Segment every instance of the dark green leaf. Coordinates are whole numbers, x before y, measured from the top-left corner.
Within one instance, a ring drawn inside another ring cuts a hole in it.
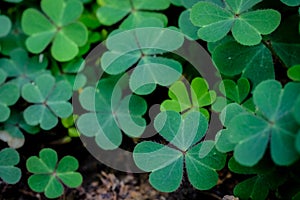
[[[269,79],[273,79],[275,78],[273,62],[272,55],[268,48],[262,44],[255,46],[249,47],[241,45],[235,42],[229,42],[224,44],[217,47],[214,51],[212,57],[214,62],[222,74],[230,76],[238,75],[238,74],[242,73],[242,76],[247,78],[251,81],[254,86],[260,83],[261,81]]]

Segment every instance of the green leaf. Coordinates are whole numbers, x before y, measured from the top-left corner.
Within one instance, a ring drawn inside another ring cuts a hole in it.
[[[58,122],[57,117],[65,118],[71,115],[72,111],[72,105],[68,101],[72,95],[72,90],[70,85],[65,81],[61,81],[56,83],[54,78],[50,75],[45,74],[37,77],[34,83],[29,83],[24,85],[22,89],[22,96],[27,102],[35,104],[28,107],[24,112],[24,118],[26,122],[30,125],[34,126],[40,124],[41,128],[45,130],[49,130],[54,127],[55,127]]]
[[[155,89],[156,85],[167,86],[171,85],[173,83],[181,77],[182,67],[180,63],[174,60],[169,59],[160,57],[157,58],[147,57],[140,60],[139,65],[135,69],[131,75],[129,84],[132,91],[137,94],[142,95],[150,94]]]
[[[299,128],[299,126],[294,119],[292,111],[298,95],[296,91],[300,90],[300,84],[292,83],[287,84],[284,89],[281,89],[281,84],[278,82],[273,80],[269,80],[263,82],[256,87],[253,94],[253,100],[258,110],[257,115],[249,113],[244,113],[236,116],[229,122],[228,129],[230,131],[231,135],[230,141],[237,144],[234,150],[234,156],[237,161],[243,165],[248,166],[254,166],[264,155],[270,142],[271,157],[276,164],[286,166],[291,164],[299,159],[299,155],[293,147],[296,137],[295,133]]]
[[[226,155],[216,151],[214,147],[214,142],[210,141],[206,141],[196,145],[205,134],[208,127],[207,120],[200,112],[190,112],[183,116],[173,111],[166,111],[158,114],[155,119],[154,124],[155,129],[159,132],[162,137],[172,144],[169,146],[147,141],[142,142],[137,145],[133,152],[133,157],[136,164],[139,168],[147,172],[151,172],[149,179],[151,185],[159,191],[168,192],[172,192],[179,188],[183,175],[183,166],[186,166],[189,180],[193,186],[199,189],[208,189],[216,185],[218,178],[217,170],[223,168],[226,160]]]
[[[294,116],[297,122],[300,124],[300,97],[298,97],[295,103],[294,110]]]
[[[20,180],[21,176],[21,170],[18,168],[13,165],[15,165],[19,163],[20,158],[18,153],[16,150],[9,148],[5,148],[0,151],[0,178],[5,182],[9,184],[14,184],[18,182]]]
[[[59,26],[64,26],[69,24],[73,22],[80,17],[80,16],[83,11],[83,6],[81,2],[77,0],[70,0],[66,1],[58,0],[43,0],[41,3],[41,7],[43,11],[47,14],[53,22]]]
[[[107,40],[106,44],[109,51],[105,53],[101,59],[101,66],[107,73],[112,74],[118,74],[123,72],[137,63],[137,66],[143,64],[145,60],[153,60],[159,63],[160,59],[158,58],[148,58],[158,54],[165,52],[170,52],[180,48],[184,41],[184,37],[182,33],[169,29],[165,29],[152,27],[150,28],[146,28],[127,31],[118,31],[110,35]],[[141,59],[140,63],[138,61]]]
[[[214,62],[222,74],[229,76],[233,76],[242,73],[242,76],[249,79],[253,86],[254,87],[262,81],[269,79],[274,79],[275,77],[272,55],[268,48],[262,44],[255,46],[249,47],[241,45],[235,42],[227,42],[217,47],[214,51],[212,57]]]
[[[231,29],[232,34],[236,41],[243,45],[247,45],[250,46],[259,44],[262,38],[261,35],[269,34],[275,30],[279,25],[281,18],[280,13],[274,10],[270,9],[252,11],[243,13],[243,12],[247,10],[259,2],[261,0],[256,0],[252,1],[248,0],[238,0],[240,1],[226,0],[227,7],[223,8],[216,4],[208,2],[200,2],[196,4],[192,7],[191,14],[191,20],[194,25],[200,27],[198,34],[199,38],[204,40],[208,42],[215,42],[225,37]],[[214,32],[214,34],[210,33]]]
[[[88,38],[88,32],[86,28],[82,23],[77,21],[83,11],[83,7],[81,2],[77,0],[67,0],[69,1],[61,0],[43,0],[41,3],[41,8],[47,16],[45,16],[40,12],[32,8],[25,10],[22,16],[22,27],[24,31],[29,37],[26,41],[26,45],[29,51],[33,53],[41,53],[53,41],[51,48],[51,53],[54,58],[59,61],[68,61],[74,58],[79,53],[78,47],[85,45]]]
[[[281,2],[282,2],[289,6],[299,6],[300,4],[300,0],[281,0]]]
[[[39,154],[40,158],[36,157],[38,156],[33,156],[27,159],[26,166],[29,172],[34,173],[41,174],[50,173],[54,172],[58,158],[57,159],[57,154],[54,150],[50,149],[42,149]]]
[[[266,199],[270,190],[274,190],[283,183],[286,179],[286,174],[281,171],[275,169],[270,163],[262,161],[253,167],[246,167],[241,165],[232,158],[229,161],[228,166],[230,170],[236,173],[243,174],[255,174],[255,175],[237,184],[234,189],[234,194],[239,197],[245,199]]]
[[[15,104],[19,98],[20,95],[19,92],[18,86],[12,83],[7,83],[0,86],[0,122],[4,122],[5,121],[9,118],[10,114],[10,110],[8,106],[11,106]]]
[[[3,129],[5,131],[0,131],[0,139],[7,143],[11,148],[18,148],[22,147],[25,141],[25,138],[23,134],[23,131],[25,131],[32,134],[39,132],[39,128],[37,127],[30,126],[24,121],[22,113],[19,113],[15,111],[13,111],[7,121],[5,121]]]
[[[168,20],[166,16],[162,14],[153,12],[148,12],[142,11],[144,12],[137,12],[127,17],[120,26],[119,28],[123,30],[133,29],[137,28],[152,27],[159,27],[164,28],[167,23]]]
[[[89,112],[80,116],[77,121],[77,125],[80,132],[84,135],[90,137],[95,137],[96,142],[102,149],[115,149],[120,145],[122,138],[121,130],[130,137],[139,137],[144,131],[146,124],[146,120],[141,116],[147,111],[147,104],[142,98],[134,95],[128,95],[122,98],[121,99],[122,93],[120,85],[117,85],[109,79],[102,79],[99,83],[97,88],[87,87],[81,93],[79,97],[80,102],[84,109],[88,110]]]
[[[3,15],[0,15],[0,25],[1,23],[0,37],[3,37],[7,35],[11,29],[12,25],[12,24],[10,20],[7,16]]]
[[[70,156],[66,156],[62,158],[58,164],[57,163],[58,159],[57,154],[54,150],[50,149],[42,149],[39,154],[39,157],[33,156],[27,159],[26,166],[29,172],[35,173],[29,177],[28,182],[30,188],[36,192],[44,192],[47,198],[56,198],[62,195],[64,191],[62,183],[71,188],[78,187],[82,182],[82,177],[80,173],[74,171],[78,169],[78,161],[74,157]]]
[[[182,6],[182,0],[170,0],[170,2],[176,6]]]
[[[206,80],[202,78],[197,77],[192,80],[191,85],[187,85],[182,81],[178,81],[173,84],[169,89],[169,96],[172,100],[165,100],[161,105],[161,110],[173,110],[178,112],[182,112],[188,110],[198,110],[202,112],[207,116],[207,112],[203,107],[211,105],[215,100],[216,98],[216,92],[212,90],[209,90],[208,84]]]
[[[52,176],[49,181],[45,189],[45,196],[48,198],[56,198],[62,195],[64,190],[63,186],[57,179]]]
[[[186,164],[187,174],[190,181],[192,185],[196,188],[200,190],[207,190],[211,188],[217,184],[218,178],[218,173],[215,171],[223,168],[226,162],[226,155],[218,152],[214,147],[214,141],[206,141],[197,145],[191,149],[186,153]],[[199,152],[206,156],[199,156]]]
[[[4,1],[12,3],[19,3],[23,1],[21,0],[4,0]]]
[[[282,62],[287,68],[291,67],[300,63],[300,48],[299,27],[299,16],[297,15],[292,15],[284,20],[279,27],[275,32],[271,34],[270,41],[270,45],[274,51],[274,52]]]
[[[223,80],[219,86],[220,92],[227,98],[239,104],[241,104],[247,97],[250,91],[250,85],[249,81],[245,78],[241,78],[235,83],[234,81],[227,79],[229,80]]]
[[[51,176],[48,174],[37,174],[30,176],[28,180],[28,184],[33,191],[38,192],[43,192],[44,190],[47,186],[50,180]]]
[[[227,129],[222,129],[224,130],[221,130],[216,134],[215,139],[216,144],[216,148],[219,152],[226,153],[234,150],[235,144],[230,141],[231,132]]]
[[[195,26],[199,26],[201,27],[198,32],[198,36],[202,39],[203,39],[209,42],[214,42],[219,40],[223,38],[230,30],[234,22],[234,18],[233,16],[229,11],[225,10],[213,3],[205,2],[199,2],[192,7],[191,14],[191,21]],[[210,34],[208,33],[213,30],[214,30],[214,34]]]
[[[183,172],[183,156],[181,152],[177,150],[168,147],[157,143],[151,142],[142,142],[137,145],[134,150],[133,155],[134,160],[137,166],[141,169],[148,172],[152,172],[150,175],[150,183],[157,189],[161,191],[168,192],[175,191],[179,186],[182,178]]]
[[[163,137],[168,141],[180,149],[180,150],[185,151],[191,146],[197,142],[204,136],[206,132],[208,127],[208,123],[206,118],[199,112],[191,112],[187,113],[184,117],[181,117],[179,113],[172,111],[165,111],[167,112],[162,112],[156,116],[154,123],[155,128],[160,134]]]
[[[288,69],[288,70],[287,74],[290,79],[294,81],[300,81],[300,65],[296,65],[292,67]]]
[[[180,29],[187,37],[192,39],[195,40],[198,38],[197,32],[198,30],[198,28],[192,24],[190,17],[190,12],[191,11],[187,10],[183,12],[179,15],[178,25]]]
[[[300,152],[300,131],[298,131],[296,138],[296,140],[295,145],[298,152]]]
[[[226,0],[227,5],[231,11],[232,10],[234,13],[238,14],[243,12],[249,9],[258,3],[262,1],[263,0]]]
[[[61,159],[61,160],[58,164],[57,171],[56,169],[57,175],[63,182],[65,184],[69,187],[74,188],[79,186],[82,182],[82,177],[80,173],[76,172],[73,172],[77,170],[79,166],[78,162],[74,157],[70,156],[65,156],[65,157]]]
[[[26,83],[31,83],[38,76],[45,73],[49,73],[46,69],[48,65],[48,61],[46,57],[40,56],[28,57],[28,54],[24,49],[19,48],[12,50],[10,53],[10,59],[8,59],[4,58],[0,59],[0,66],[6,73],[9,78],[13,79],[9,81],[18,85],[20,92],[22,88]]]
[[[115,1],[99,0],[101,7],[97,11],[96,15],[100,22],[105,25],[110,26],[124,19],[120,26],[123,29],[127,29],[139,27],[140,21],[147,21],[147,19],[155,18],[161,21],[165,26],[167,22],[167,18],[163,15],[157,16],[158,13],[150,12],[147,11],[154,10],[163,10],[168,8],[171,3],[167,0],[154,0],[150,3],[146,0],[132,0],[134,1],[126,0],[121,2],[119,1]]]
[[[0,71],[0,84],[1,86],[3,82],[4,83],[7,77],[7,74],[5,72],[5,70],[4,72],[1,68]]]
[[[232,119],[236,116],[243,113],[248,113],[242,106],[236,103],[231,103],[227,105],[226,105],[222,111],[220,115],[220,120],[225,127],[227,127]]]

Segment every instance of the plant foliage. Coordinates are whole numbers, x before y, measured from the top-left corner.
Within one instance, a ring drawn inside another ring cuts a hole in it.
[[[1,0],[0,34],[0,176],[4,184],[18,184],[9,188],[19,187],[18,181],[25,179],[27,175],[23,161],[27,159],[27,170],[32,174],[28,180],[29,187],[43,198],[56,198],[64,194],[64,187],[76,188],[82,183],[82,177],[76,170],[80,167],[76,158],[67,155],[58,162],[57,153],[48,146],[64,150],[74,141],[74,155],[83,148],[99,150],[104,153],[121,152],[123,147],[135,166],[149,174],[149,181],[154,188],[162,192],[185,191],[183,181],[188,181],[195,190],[209,190],[215,193],[232,179],[236,185],[230,192],[240,199],[300,199],[300,167],[300,39],[299,0],[118,0],[43,0],[39,1]],[[41,149],[38,157],[30,154],[37,149]],[[6,185],[0,197],[6,198]],[[80,145],[79,139],[90,141]],[[27,198],[25,193],[21,198]]]
[[[31,8],[27,9],[23,14],[22,19],[22,27],[25,33],[30,36],[26,41],[26,45],[29,51],[33,53],[40,53],[53,41],[51,48],[51,53],[54,58],[59,61],[68,61],[74,58],[79,53],[78,46],[83,46],[87,42],[88,34],[86,27],[82,23],[77,21],[83,10],[83,4],[78,0],[41,0],[41,9],[46,15],[35,9]]]
[[[194,5],[191,11],[191,20],[194,25],[201,27],[198,31],[198,36],[202,39],[209,42],[215,42],[221,39],[227,35],[230,30],[233,36],[237,42],[243,45],[256,45],[260,43],[262,39],[262,35],[266,35],[272,33],[279,25],[281,17],[279,12],[271,9],[248,11],[251,8],[262,0],[226,0],[225,3],[227,5],[223,8],[213,3],[207,2],[200,2]],[[215,34],[211,34],[212,31]]]
[[[7,183],[11,184],[15,184],[16,183],[20,180],[21,176],[21,170],[18,168],[13,165],[15,165],[19,163],[20,159],[18,152],[16,150],[9,148],[5,148],[0,151],[0,175],[1,179]]]
[[[208,126],[206,117],[199,112],[190,112],[183,117],[178,113],[174,111],[167,111],[159,114],[155,119],[154,126],[161,136],[177,148],[176,149],[150,141],[142,142],[137,145],[134,150],[134,159],[138,167],[147,172],[151,172],[149,179],[152,186],[157,189],[164,192],[171,192],[177,190],[181,182],[183,174],[183,167],[185,164],[189,180],[194,187],[198,189],[205,190],[209,189],[216,185],[218,179],[218,175],[216,171],[222,169],[225,163],[226,157],[225,155],[218,152],[214,147],[214,141],[206,141],[202,143],[198,143],[205,134]]]
[[[64,190],[62,183],[67,186],[71,188],[75,188],[79,186],[82,182],[82,178],[81,173],[75,172],[79,166],[78,161],[74,157],[70,156],[66,156],[62,158],[58,163],[57,153],[51,149],[45,148],[39,152],[39,157],[35,156],[30,157],[26,162],[26,166],[29,172],[34,173],[29,177],[28,182],[30,188],[36,192],[44,192],[47,198],[56,198],[62,195]]]

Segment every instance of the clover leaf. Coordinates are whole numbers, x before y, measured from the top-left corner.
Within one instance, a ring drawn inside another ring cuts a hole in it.
[[[215,101],[216,97],[216,92],[212,90],[209,90],[208,84],[206,80],[202,78],[197,77],[192,80],[191,85],[187,85],[182,81],[176,81],[169,89],[169,96],[172,100],[165,100],[161,105],[161,111],[167,110],[171,110],[179,112],[184,112],[188,110],[198,110],[203,113],[207,117],[209,117],[209,113],[204,107],[210,105]]]
[[[78,115],[74,115],[73,117],[72,115],[67,118],[62,119],[61,122],[64,127],[68,129],[68,137],[65,138],[68,140],[75,137],[79,137],[80,135],[78,131],[75,126],[75,122],[78,117]]]
[[[86,84],[87,80],[86,76],[82,73],[80,73],[82,70],[85,63],[83,59],[81,58],[77,58],[79,59],[74,59],[74,60],[63,64],[60,66],[59,67],[59,63],[55,62],[52,64],[52,71],[58,81],[63,80],[64,80],[68,81],[73,88],[73,91],[77,91],[82,88]]]
[[[169,0],[152,0],[151,3],[146,0],[125,0],[121,1],[115,0],[100,0],[98,1],[101,6],[97,11],[97,16],[99,20],[102,24],[110,26],[120,21],[125,18],[121,23],[120,28],[125,29],[135,28],[137,27],[144,26],[143,23],[149,23],[149,20],[152,24],[150,25],[160,25],[165,26],[167,23],[167,19],[165,15],[159,13],[151,12],[152,11],[163,10],[168,8],[170,4]]]
[[[0,37],[3,37],[7,35],[10,31],[11,30],[12,24],[10,20],[7,16],[3,15],[0,15],[0,25],[1,23]]]
[[[242,199],[259,199],[263,200],[267,198],[270,190],[275,190],[279,186],[285,182],[286,178],[286,173],[281,173],[283,172],[278,170],[268,162],[263,160],[263,161],[252,167],[246,167],[241,165],[235,160],[232,157],[229,161],[228,166],[231,171],[240,174],[245,174],[253,176],[237,184],[234,189],[234,195],[235,195]]]
[[[300,96],[299,96],[296,101],[295,103],[294,110],[294,116],[297,122],[300,124]]]
[[[44,74],[35,78],[34,82],[25,84],[22,89],[22,96],[27,102],[35,104],[28,107],[24,112],[24,118],[27,123],[32,126],[35,126],[39,124],[41,128],[45,130],[49,130],[57,125],[58,121],[57,117],[64,118],[69,117],[72,113],[72,105],[68,101],[72,95],[72,89],[69,83],[65,81],[56,82],[54,77],[48,74]]]
[[[289,68],[300,63],[300,48],[299,27],[299,16],[297,15],[293,15],[282,21],[282,22],[277,30],[273,33],[272,33],[270,38],[266,41],[269,47],[273,50],[275,55],[280,59],[281,63],[285,65],[288,69]]]
[[[195,188],[203,190],[212,188],[218,182],[218,175],[216,171],[224,167],[226,158],[224,154],[219,153],[214,147],[214,141],[207,141],[197,144],[205,134],[208,127],[207,119],[199,112],[189,112],[183,118],[179,113],[172,111],[166,111],[161,113],[155,118],[154,125],[155,129],[160,133],[160,135],[177,148],[176,149],[171,147],[160,144],[154,142],[146,141],[139,143],[135,148],[133,154],[134,161],[139,168],[147,172],[151,172],[149,179],[152,186],[158,190],[165,192],[171,192],[177,190],[182,180],[184,164],[186,167],[188,178],[191,183]]]
[[[294,81],[300,81],[300,65],[296,65],[288,69],[288,73],[287,71],[288,74],[287,74],[290,79]]]
[[[300,4],[300,0],[282,0],[280,1],[289,6],[299,6]]]
[[[258,10],[251,11],[245,12],[249,9],[261,1],[262,0],[225,0],[226,6],[225,8],[219,6],[219,5],[209,2],[200,2],[194,5],[191,10],[191,20],[194,25],[200,27],[198,34],[199,38],[209,42],[215,42],[225,37],[231,29],[232,34],[236,41],[243,45],[256,45],[260,43],[262,39],[262,35],[266,35],[272,33],[279,25],[281,18],[280,13],[272,9]],[[210,33],[214,32],[214,34]]]
[[[6,80],[7,75],[1,68],[0,70],[0,122],[2,122],[6,121],[9,117],[11,112],[9,106],[11,106],[15,104],[18,100],[20,96],[19,91],[19,90],[16,84],[10,83],[4,83],[5,79]]]
[[[224,107],[220,115],[220,120],[224,127],[226,127],[228,126],[230,121],[236,116],[243,113],[248,113],[248,111],[242,106],[236,103],[230,103]],[[230,140],[231,134],[231,132],[227,129],[221,129],[217,134],[215,138],[216,143],[215,145],[217,150],[223,153],[227,153],[228,152],[233,151],[236,145]]]
[[[158,56],[156,55],[161,53],[170,52],[180,48],[184,41],[184,37],[182,33],[170,29],[154,28],[144,28],[128,31],[123,31],[110,35],[107,40],[106,44],[109,51],[105,52],[101,59],[101,65],[105,72],[113,75],[122,73],[124,72],[134,65],[136,65],[129,80],[130,87],[133,92],[141,95],[150,94],[156,88],[156,84],[164,86],[170,85],[181,77],[182,67],[180,63],[171,59]]]
[[[0,47],[1,53],[5,55],[9,55],[11,51],[17,48],[26,48],[25,46],[25,42],[26,36],[23,32],[18,18],[16,20],[12,22],[12,27],[9,33],[4,37],[0,38]]]
[[[97,88],[87,87],[80,93],[79,100],[82,107],[88,111],[87,113],[80,115],[77,121],[77,125],[79,132],[88,137],[95,137],[95,140],[99,147],[103,149],[109,150],[117,148],[121,144],[122,138],[121,130],[130,137],[138,137],[145,131],[146,122],[142,115],[147,111],[147,105],[144,99],[135,95],[128,95],[122,98],[122,91],[119,85],[116,85],[110,78],[100,80]]]
[[[194,40],[196,40],[198,37],[197,33],[198,29],[198,27],[194,26],[191,21],[190,18],[190,10],[185,10],[187,11],[182,12],[180,16],[178,21],[178,25],[180,29],[185,35]]]
[[[83,10],[82,2],[75,0],[41,0],[41,9],[46,15],[46,16],[36,9],[30,8],[24,11],[22,18],[22,26],[23,30],[29,37],[26,41],[26,46],[31,53],[41,53],[52,41],[51,53],[54,58],[59,61],[68,61],[73,59],[77,55],[79,51],[78,47],[83,46],[87,42],[88,34],[86,27],[80,22],[76,21],[80,16]]]
[[[3,181],[9,184],[14,184],[18,182],[20,180],[21,176],[21,170],[18,168],[14,166],[14,165],[18,164],[20,159],[19,155],[17,151],[11,148],[5,148],[0,151],[0,176]]]
[[[287,166],[299,159],[299,155],[294,146],[296,137],[296,133],[299,129],[299,125],[295,120],[293,114],[294,105],[297,98],[300,87],[300,83],[289,83],[282,89],[281,84],[274,80],[268,80],[259,84],[255,89],[253,93],[253,99],[257,109],[256,114],[250,113],[242,113],[231,119],[227,127],[231,134],[230,141],[236,144],[234,151],[234,158],[241,164],[247,166],[252,166],[259,162],[266,152],[269,142],[272,160],[278,165]]]
[[[275,75],[273,62],[272,55],[268,48],[262,44],[250,47],[241,45],[236,42],[229,40],[228,42],[222,43],[216,47],[212,54],[212,58],[217,67],[223,75],[232,76],[242,73],[242,76],[249,79],[251,83],[255,86],[264,80],[270,79],[274,79]]]
[[[19,3],[23,1],[24,0],[4,0],[4,1],[12,3]]]
[[[44,192],[47,198],[56,198],[62,195],[64,191],[63,184],[71,188],[75,188],[81,185],[82,181],[82,177],[80,173],[74,172],[79,168],[78,162],[75,157],[69,156],[65,156],[57,163],[58,159],[57,154],[54,150],[48,148],[44,148],[39,153],[39,157],[35,156],[28,158],[26,162],[26,166],[29,172],[33,173],[28,180],[28,184],[31,189],[36,192]]]
[[[22,147],[25,141],[25,138],[23,132],[24,131],[31,134],[35,134],[39,132],[39,127],[35,126],[31,126],[26,123],[23,117],[22,113],[18,113],[15,111],[13,111],[10,116],[9,118],[0,129],[0,139],[8,143],[9,147],[11,147],[15,149],[18,148]]]
[[[10,55],[11,59],[7,59],[5,58],[0,59],[0,68],[2,68],[7,74],[8,78],[13,78],[10,82],[17,84],[19,87],[20,92],[22,88],[26,83],[29,83],[33,81],[36,77],[44,73],[50,73],[46,71],[46,69],[48,65],[48,61],[45,57],[41,56],[28,57],[28,53],[24,50],[19,48],[10,52]]]
[[[240,104],[246,99],[249,94],[250,90],[250,85],[249,81],[245,78],[240,78],[236,83],[232,80],[229,79],[223,80],[219,86],[220,92],[229,99],[239,104]]]

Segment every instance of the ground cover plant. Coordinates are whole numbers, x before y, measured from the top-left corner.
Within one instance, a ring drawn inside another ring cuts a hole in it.
[[[22,193],[27,188],[31,189],[31,197],[64,199],[71,189],[79,191],[82,184],[89,181],[84,172],[82,152],[90,151],[98,160],[107,153],[126,152],[123,157],[113,156],[108,158],[120,165],[117,169],[133,173],[144,173],[148,175],[147,180],[153,189],[170,195],[182,192],[187,188],[192,188],[192,193],[203,192],[216,194],[214,198],[219,199],[228,194],[242,199],[300,199],[300,4],[299,0],[77,0],[0,0],[0,186],[5,199],[6,188],[11,187]],[[93,174],[101,174],[99,170],[95,170]],[[227,184],[226,191],[220,191]]]

